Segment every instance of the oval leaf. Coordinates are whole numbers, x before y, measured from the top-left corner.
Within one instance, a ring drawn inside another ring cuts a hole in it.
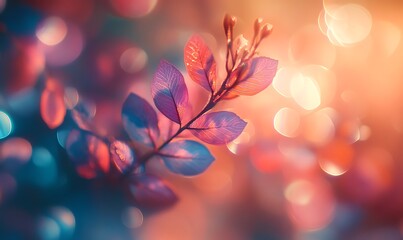
[[[206,114],[202,116],[192,123],[189,128],[190,132],[195,136],[201,140],[207,143],[212,144],[225,144],[232,141],[240,135],[245,127],[247,123],[234,113],[225,111],[219,112],[214,112]]]
[[[40,102],[40,112],[42,118],[49,128],[53,129],[58,127],[63,123],[66,112],[66,108],[64,102],[64,95],[62,90],[55,87],[46,87],[43,91],[41,95]]]
[[[93,127],[92,123],[96,112],[96,107],[95,103],[91,102],[91,101],[80,98],[80,100],[76,105],[71,111],[71,116],[72,118],[79,128],[89,131],[91,131]]]
[[[263,90],[271,84],[276,73],[278,64],[278,61],[270,58],[264,57],[257,57],[250,60],[246,70],[242,75],[240,79],[237,80],[238,83],[236,85],[231,91],[231,93],[242,95],[255,95]]]
[[[187,43],[184,50],[184,60],[186,68],[192,80],[199,84],[204,88],[209,91],[214,91],[215,87],[216,73],[216,63],[212,53],[201,37],[197,35],[193,35]]]
[[[78,172],[82,177],[87,178],[93,178],[97,176],[102,172],[106,173],[109,172],[110,162],[110,157],[108,147],[103,141],[89,133],[83,131],[77,130],[72,130],[69,135],[66,142],[66,150],[69,156],[75,164]]]
[[[214,158],[209,151],[205,146],[197,142],[189,140],[182,140],[170,143],[160,151],[160,155],[168,169],[173,172],[179,174],[187,176],[191,176],[199,174],[206,170],[210,164],[214,161]]]
[[[155,111],[147,101],[140,97],[135,94],[131,93],[124,102],[122,110],[122,117],[123,125],[126,131],[132,140],[144,143],[144,144],[154,148],[155,142],[159,135],[158,121],[157,116]]]
[[[155,176],[147,174],[140,175],[135,175],[131,178],[132,182],[130,184],[130,191],[134,199],[137,203],[143,207],[150,208],[164,208],[169,207],[176,203],[178,199],[176,195],[162,180]]]
[[[176,123],[181,124],[182,121],[188,107],[189,107],[188,98],[188,91],[184,81],[183,75],[171,64],[166,61],[161,61],[158,68],[153,80],[151,91],[154,102],[157,108],[168,118]]]
[[[120,172],[125,173],[129,167],[133,165],[136,157],[131,148],[125,143],[121,141],[115,140],[110,145],[111,160],[113,162]]]

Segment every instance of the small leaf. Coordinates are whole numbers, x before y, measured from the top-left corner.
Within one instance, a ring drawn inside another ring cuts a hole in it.
[[[191,176],[199,174],[206,170],[209,165],[214,161],[214,157],[210,153],[208,149],[203,145],[197,142],[190,140],[179,140],[181,141],[172,142],[170,143],[160,151],[160,155],[168,169],[173,172],[179,174],[187,176]]]
[[[158,121],[156,112],[147,101],[140,97],[135,94],[131,93],[127,98],[123,105],[122,112],[122,117],[123,125],[126,131],[132,140],[140,142],[154,148],[155,142],[159,135]]]
[[[264,57],[257,57],[250,60],[247,67],[241,75],[240,78],[242,79],[237,79],[237,83],[235,87],[231,91],[231,93],[242,95],[254,95],[258,93],[263,90],[271,84],[276,73],[278,64],[278,61],[270,58]]]
[[[130,184],[130,191],[134,199],[137,203],[143,207],[150,208],[164,208],[169,207],[176,203],[178,199],[176,195],[162,180],[155,176],[147,174],[143,174],[139,175],[133,175],[131,179],[132,181]]]
[[[215,91],[216,69],[216,63],[212,53],[201,37],[197,35],[193,35],[187,43],[184,50],[184,60],[186,68],[192,80],[200,85],[204,88],[209,91]]]
[[[80,100],[72,110],[71,112],[71,116],[72,118],[79,128],[89,131],[93,130],[92,129],[92,121],[95,115],[96,110],[96,106],[93,102],[80,98]]]
[[[188,91],[182,74],[173,65],[166,61],[161,61],[158,68],[153,80],[151,91],[154,102],[157,108],[168,118],[176,123],[181,124],[186,112],[189,107],[188,96]]]
[[[206,114],[202,116],[192,123],[189,128],[190,132],[195,136],[201,140],[207,143],[212,144],[225,144],[232,141],[240,135],[245,127],[247,123],[240,118],[235,113],[224,111],[219,112],[214,112]]]
[[[128,169],[129,167],[133,165],[136,157],[131,148],[125,143],[121,141],[115,140],[110,145],[110,150],[112,163],[113,162],[120,172],[125,173]]]
[[[42,92],[40,100],[40,112],[42,118],[49,128],[53,129],[58,127],[63,123],[66,113],[66,109],[64,101],[63,87],[59,85],[56,81],[52,80],[48,80],[46,88]]]
[[[69,135],[66,142],[66,149],[67,153],[72,160],[76,166],[78,172],[82,177],[87,178],[93,178],[97,176],[101,173],[105,173],[109,172],[110,164],[110,157],[108,147],[103,141],[91,134],[80,130],[72,130]]]

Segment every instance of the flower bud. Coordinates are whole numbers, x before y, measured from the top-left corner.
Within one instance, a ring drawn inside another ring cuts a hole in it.
[[[223,24],[224,26],[225,33],[227,36],[228,32],[228,31],[231,27],[232,17],[228,14],[226,14],[224,18]]]
[[[255,21],[254,26],[254,31],[256,36],[259,31],[261,26],[261,25],[263,21],[263,19],[261,18],[257,18]]]
[[[273,26],[270,24],[265,24],[261,29],[261,37],[262,39],[266,37],[271,34]]]

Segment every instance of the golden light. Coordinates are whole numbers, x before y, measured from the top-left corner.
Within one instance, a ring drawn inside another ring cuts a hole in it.
[[[290,108],[282,108],[275,114],[274,119],[274,127],[277,132],[284,136],[289,137],[293,137],[297,136],[299,127],[300,125],[300,117],[299,113],[295,110]]]
[[[325,8],[325,19],[327,24],[328,30],[330,30],[332,34],[330,38],[328,33],[329,39],[332,38],[343,45],[349,45],[357,43],[365,39],[370,33],[372,25],[372,17],[368,10],[361,5],[349,3],[344,5],[334,5],[330,7]]]
[[[302,134],[307,141],[317,146],[322,146],[330,141],[335,135],[335,126],[332,117],[329,113],[329,109],[322,109],[309,115],[305,117],[302,126]]]
[[[50,17],[46,19],[45,19],[36,31],[36,35],[39,40],[43,43],[50,46],[56,45],[63,41],[67,34],[67,26],[63,19],[62,19],[58,17]]]
[[[274,77],[272,85],[277,92],[285,97],[291,97],[291,87],[290,87],[293,77],[299,72],[295,69],[287,67],[284,67],[279,69],[278,70],[275,77]]]
[[[320,106],[321,102],[321,96],[320,89],[316,81],[312,77],[301,74],[297,74],[297,75],[293,77],[291,84],[291,94],[296,103],[304,109],[307,110],[313,110]]]

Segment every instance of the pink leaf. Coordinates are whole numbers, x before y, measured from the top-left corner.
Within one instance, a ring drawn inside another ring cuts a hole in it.
[[[173,65],[166,61],[161,61],[158,68],[153,81],[151,91],[154,102],[157,108],[168,118],[176,123],[181,124],[184,117],[189,107],[188,97],[188,93],[186,85],[184,81],[183,75]]]
[[[40,101],[40,110],[41,116],[44,121],[48,126],[48,127],[52,129],[56,128],[62,124],[64,120],[66,113],[66,108],[64,102],[63,87],[59,85],[56,81],[52,80],[48,80],[46,88],[43,90]]]
[[[148,208],[164,208],[169,207],[176,203],[178,199],[176,195],[162,180],[155,176],[147,174],[141,175],[133,175],[129,187],[130,187],[130,191],[134,199],[140,206]]]
[[[155,111],[147,101],[140,97],[135,94],[131,93],[124,102],[122,110],[122,117],[123,125],[126,131],[132,140],[146,144],[147,146],[154,147],[155,141],[159,135],[158,121],[157,116]]]
[[[214,161],[214,158],[209,151],[205,146],[195,141],[189,140],[181,140],[170,143],[161,150],[159,155],[161,156],[165,164],[169,170],[175,173],[187,176],[193,176],[201,173],[206,170],[209,165]]]
[[[193,35],[187,43],[184,50],[184,62],[191,79],[200,85],[204,88],[209,91],[215,91],[216,71],[216,63],[212,53],[201,37],[197,35]]]
[[[121,141],[115,140],[110,145],[110,151],[111,157],[113,162],[120,172],[125,173],[130,166],[134,163],[136,157],[131,148],[125,143]]]
[[[206,114],[202,116],[192,123],[189,128],[190,132],[195,136],[201,140],[207,143],[212,144],[225,144],[232,141],[240,135],[245,127],[247,123],[240,118],[235,114],[231,112],[222,111],[220,112],[214,112]]]
[[[276,73],[278,64],[278,61],[270,58],[264,57],[257,57],[249,61],[247,67],[241,75],[240,73],[240,79],[237,79],[237,83],[235,87],[231,91],[231,93],[242,95],[254,95],[258,93],[263,90],[271,84]]]

